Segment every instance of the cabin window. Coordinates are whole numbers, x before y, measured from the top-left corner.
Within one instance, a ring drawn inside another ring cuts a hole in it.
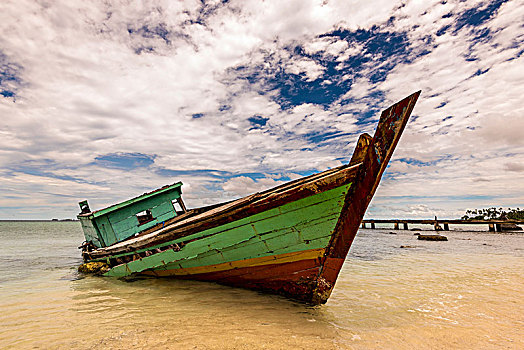
[[[181,214],[187,212],[187,208],[185,206],[184,202],[183,202],[181,197],[178,198],[172,201],[172,204],[176,213],[180,215]]]
[[[137,220],[138,218],[139,225],[142,225],[151,221],[154,220],[154,219],[150,210],[146,210],[136,214]]]
[[[179,203],[175,200],[173,200],[172,203],[174,209],[177,214],[179,215],[184,212],[182,210],[182,209]]]

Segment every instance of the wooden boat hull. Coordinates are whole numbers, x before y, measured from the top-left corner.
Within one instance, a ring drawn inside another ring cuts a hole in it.
[[[168,250],[115,267],[108,272],[106,276],[125,276],[134,272],[162,277],[166,276],[207,281],[213,281],[229,285],[273,292],[310,302],[312,285],[319,270],[322,258],[328,245],[342,209],[345,197],[352,184],[342,186],[277,207],[222,226],[207,230],[169,242],[170,246],[190,240],[180,251]]]
[[[111,268],[105,275],[118,277],[136,274],[217,282],[223,284],[271,292],[313,304],[325,303],[329,297],[363,216],[418,97],[419,91],[383,112],[375,136],[362,135],[349,165],[321,173],[221,206],[189,219],[176,222],[142,237],[84,254],[84,261],[107,261]]]

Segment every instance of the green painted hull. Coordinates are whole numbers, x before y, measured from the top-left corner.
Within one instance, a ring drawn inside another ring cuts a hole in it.
[[[215,265],[236,261],[303,251],[325,249],[328,244],[343,207],[344,199],[351,185],[349,184],[286,204],[252,216],[175,240],[167,242],[162,246],[177,244],[187,241],[191,241],[178,251],[170,249],[153,255],[114,267],[104,275],[121,277],[150,270],[164,270],[183,269]]]

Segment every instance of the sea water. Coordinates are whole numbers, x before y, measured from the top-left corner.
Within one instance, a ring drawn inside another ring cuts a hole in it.
[[[489,233],[485,231],[451,231],[442,233],[450,240],[446,242],[421,241],[410,231],[387,229],[361,229],[355,240],[332,295],[327,304],[313,307],[275,296],[211,283],[149,278],[123,280],[79,275],[76,267],[82,262],[77,247],[84,241],[79,222],[0,222],[0,348],[7,349],[358,349],[524,349],[524,233]]]

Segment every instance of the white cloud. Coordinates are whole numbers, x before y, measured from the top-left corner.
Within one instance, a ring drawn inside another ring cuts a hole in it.
[[[368,4],[355,1],[292,1],[280,2],[234,1],[222,6],[219,2],[203,8],[199,1],[128,4],[123,2],[94,4],[77,1],[43,3],[31,1],[7,1],[0,3],[0,53],[21,67],[18,86],[16,99],[0,97],[0,190],[17,193],[15,197],[0,196],[0,218],[13,216],[13,207],[51,206],[57,216],[74,216],[77,201],[87,196],[100,206],[182,179],[191,206],[214,203],[280,183],[275,174],[298,173],[335,166],[348,159],[360,131],[371,132],[374,126],[368,122],[357,124],[357,116],[378,101],[371,94],[384,91],[386,100],[379,102],[381,108],[418,89],[424,90],[414,112],[419,118],[409,124],[395,154],[395,159],[412,158],[431,165],[394,161],[372,205],[386,205],[389,196],[416,195],[429,201],[432,195],[492,195],[509,204],[524,201],[523,175],[518,165],[524,163],[522,91],[524,80],[520,47],[524,33],[521,23],[524,7],[513,0],[502,5],[496,16],[481,25],[492,32],[489,40],[472,41],[473,33],[466,27],[454,33],[455,17],[476,4],[471,2],[409,1],[404,3],[379,0]],[[306,102],[284,110],[278,103],[278,91],[266,85],[262,77],[247,81],[234,69],[243,66],[249,73],[275,74],[274,69],[305,76],[307,81],[323,80],[326,85],[338,83],[332,79],[323,79],[327,68],[313,58],[292,56],[288,48],[298,44],[308,53],[336,62],[341,70],[348,59],[364,54],[364,44],[318,36],[337,28],[366,30],[374,27],[406,34],[413,51],[409,61],[398,62],[385,80],[373,83],[370,78],[375,71],[391,62],[389,57],[371,57],[376,60],[356,72],[361,75],[342,78],[352,88],[339,100],[352,99],[356,102],[348,107],[337,101],[328,107]],[[153,166],[126,171],[102,167],[94,162],[97,156],[119,152],[157,155]],[[221,174],[195,170],[217,170],[230,174],[259,173],[266,175],[257,181],[241,175],[222,182]],[[461,208],[442,200],[430,207],[454,213]],[[248,119],[258,115],[266,124],[256,126]],[[25,217],[34,217],[43,211],[26,209]],[[438,37],[435,32],[448,24],[453,27]],[[186,171],[170,178],[164,170]],[[426,48],[429,54],[415,57]],[[317,134],[322,142],[310,141]],[[34,190],[35,194],[29,202],[27,195]],[[479,204],[474,199],[462,205]]]
[[[274,179],[270,178],[264,178],[255,180],[249,177],[243,176],[239,176],[230,179],[222,185],[223,190],[237,196],[244,196],[280,185],[286,181],[278,181]]]

